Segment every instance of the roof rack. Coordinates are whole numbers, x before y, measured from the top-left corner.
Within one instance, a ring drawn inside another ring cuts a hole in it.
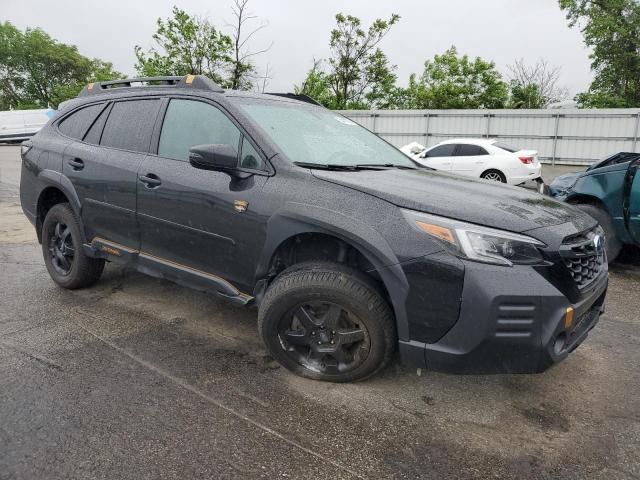
[[[270,95],[279,96],[296,100],[311,104],[318,106],[324,106],[320,102],[309,96],[304,94],[284,93],[280,93],[264,92]]]
[[[122,88],[167,87],[197,89],[220,93],[224,92],[224,89],[204,75],[187,75],[185,76],[169,76],[147,77],[134,78],[97,82],[91,83],[84,87],[78,96],[84,96],[105,93]]]

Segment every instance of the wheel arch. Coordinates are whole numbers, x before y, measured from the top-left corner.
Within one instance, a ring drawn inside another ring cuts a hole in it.
[[[36,205],[36,231],[39,243],[41,242],[42,230],[42,224],[46,215],[50,208],[59,203],[69,203],[77,218],[80,218],[80,214],[81,208],[79,199],[70,181],[59,173],[48,170],[44,170],[38,176],[42,186],[37,198]]]
[[[480,175],[480,178],[482,178],[487,174],[491,172],[495,172],[499,174],[504,178],[506,184],[507,182],[508,184],[509,178],[505,172],[498,168],[492,167],[490,168],[484,169]]]
[[[294,245],[308,241],[312,243],[320,241],[337,242],[338,248],[346,249],[346,260],[351,256],[363,261],[359,265],[361,271],[373,278],[379,283],[394,312],[399,339],[408,338],[408,328],[405,304],[409,289],[407,280],[392,249],[379,233],[366,224],[340,213],[309,205],[297,204],[277,213],[267,223],[267,238],[256,270],[254,296],[259,304],[269,284],[282,269],[292,265],[279,265],[280,256]],[[307,260],[329,260],[321,257],[312,258],[304,257],[298,263]]]

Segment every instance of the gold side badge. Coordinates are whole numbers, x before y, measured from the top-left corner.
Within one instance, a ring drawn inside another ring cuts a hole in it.
[[[235,200],[234,203],[234,208],[237,212],[242,213],[246,212],[249,203],[247,201],[241,200]]]

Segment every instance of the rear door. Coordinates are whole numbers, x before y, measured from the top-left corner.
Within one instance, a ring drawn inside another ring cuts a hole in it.
[[[447,171],[451,171],[452,165],[453,157],[457,144],[445,144],[436,147],[426,152],[425,157],[421,159],[419,159],[420,163],[437,170]]]
[[[628,206],[626,213],[627,224],[630,235],[635,242],[640,244],[640,160],[637,160],[630,165],[628,176],[630,187],[627,192],[627,197],[625,200]]]
[[[454,154],[452,161],[452,172],[460,175],[473,176],[477,176],[479,177],[487,164],[489,157],[487,150],[480,146],[471,144],[459,144]]]
[[[82,142],[74,142],[65,150],[63,168],[65,173],[73,182],[82,204],[82,215],[87,241],[111,244],[112,248],[139,249],[139,231],[136,219],[136,198],[137,170],[148,153],[152,135],[161,100],[149,98],[116,101],[106,107],[87,130]]]

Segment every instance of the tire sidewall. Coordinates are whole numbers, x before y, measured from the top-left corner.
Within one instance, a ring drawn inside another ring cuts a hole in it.
[[[391,321],[385,316],[376,311],[376,302],[363,302],[350,296],[340,289],[340,284],[333,286],[319,282],[309,283],[305,285],[288,288],[271,299],[268,291],[259,313],[259,325],[261,336],[269,351],[275,359],[292,372],[304,377],[319,380],[337,382],[347,382],[366,378],[377,371],[384,359],[388,347],[383,322]],[[366,360],[359,366],[352,371],[336,374],[329,374],[313,371],[298,363],[285,352],[280,343],[278,328],[281,319],[299,305],[314,300],[334,303],[355,314],[366,329],[370,340],[370,348]],[[375,289],[365,283],[361,285],[377,295]],[[288,275],[305,274],[305,270],[299,270]],[[287,281],[283,277],[280,281]]]
[[[42,249],[47,270],[54,281],[58,284],[66,288],[72,288],[77,280],[81,266],[82,245],[80,228],[75,216],[67,204],[57,204],[52,207],[47,214],[43,223],[42,232]],[[52,264],[51,256],[49,252],[49,244],[56,222],[64,223],[71,230],[71,238],[75,254],[70,272],[66,275],[62,275],[57,272]]]

